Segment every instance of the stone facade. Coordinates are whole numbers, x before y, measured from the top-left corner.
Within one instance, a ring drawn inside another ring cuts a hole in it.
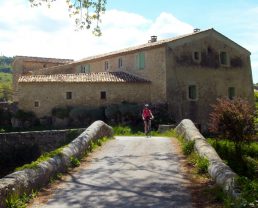
[[[169,43],[167,47],[167,95],[169,107],[171,114],[175,116],[175,120],[178,122],[184,118],[188,118],[192,120],[196,123],[200,124],[202,130],[206,131],[211,105],[215,103],[216,99],[222,97],[229,97],[229,90],[234,88],[234,96],[238,96],[247,99],[253,105],[253,88],[250,61],[250,53],[235,43],[218,33],[211,30],[206,33],[200,34],[189,39],[182,39],[177,41],[177,44]],[[220,61],[220,55],[221,51],[227,52],[228,60],[228,64],[222,65]],[[189,96],[189,86],[196,86],[196,98],[192,100]],[[194,53],[196,52],[200,55],[200,60],[194,60]]]
[[[207,123],[212,104],[220,97],[228,97],[232,98],[238,96],[246,99],[252,104],[254,103],[253,96],[253,90],[250,57],[250,52],[213,29],[207,30],[169,39],[147,43],[142,45],[92,57],[73,62],[60,66],[55,66],[44,69],[32,71],[32,75],[44,74],[48,75],[55,74],[99,73],[100,72],[116,72],[121,71],[148,80],[150,84],[116,83],[92,83],[75,84],[69,83],[56,85],[53,83],[19,83],[20,87],[19,103],[21,108],[26,109],[35,109],[31,107],[31,101],[38,99],[44,100],[44,103],[52,103],[41,109],[39,115],[47,114],[50,110],[49,108],[63,103],[63,90],[69,90],[70,85],[81,98],[74,100],[72,104],[85,105],[100,105],[120,102],[124,100],[135,102],[167,103],[169,107],[169,112],[172,118],[177,122],[185,118],[188,118],[199,124],[204,132],[207,128]],[[100,90],[105,90],[109,92],[112,97],[104,103],[100,101],[98,95]]]
[[[54,107],[71,106],[83,106],[96,107],[105,106],[111,104],[118,104],[124,101],[131,102],[144,103],[150,101],[150,88],[148,83],[137,83],[133,84],[123,83],[67,83],[53,83],[20,83],[19,103],[19,107],[24,110],[29,111],[34,111],[38,117],[42,117],[46,115],[51,115],[51,111]],[[66,95],[67,91],[72,93],[72,99],[67,99]],[[106,99],[101,99],[101,92],[105,92],[106,95]],[[35,107],[35,102],[39,102],[39,106]]]
[[[73,61],[74,60],[68,59],[60,59],[48,58],[34,57],[20,56],[16,56],[13,63],[12,62],[13,72],[13,101],[18,101],[17,95],[18,93],[18,80],[19,76],[23,75],[27,75],[32,73],[34,71],[41,69],[43,70],[54,66],[63,65]]]

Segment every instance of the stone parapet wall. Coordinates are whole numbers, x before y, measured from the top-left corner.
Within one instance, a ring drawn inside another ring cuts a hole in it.
[[[50,159],[46,161],[39,164],[37,168],[31,169],[27,169],[20,171],[15,172],[1,179],[0,180],[0,208],[5,207],[5,202],[8,196],[15,194],[19,196],[25,193],[29,193],[33,190],[37,190],[47,184],[53,176],[54,176],[59,172],[63,172],[71,165],[70,161],[71,157],[79,157],[83,155],[88,148],[90,144],[90,142],[101,138],[105,136],[110,137],[113,135],[113,131],[111,127],[101,121],[96,121],[90,126],[79,136],[63,149],[61,153]]]
[[[235,198],[238,194],[235,183],[235,179],[237,175],[230,168],[230,167],[225,164],[214,149],[206,140],[196,127],[192,121],[188,119],[185,119],[181,121],[181,122],[176,128],[176,133],[184,138],[185,140],[190,141],[195,141],[195,147],[194,145],[195,150],[199,155],[204,157],[208,159],[209,163],[208,170],[209,174],[216,182],[216,183],[224,189],[224,191],[230,194]]]
[[[73,135],[82,133],[86,129],[76,129],[72,130],[69,129],[65,130],[52,130],[42,131],[22,132],[4,133],[0,133],[0,167],[3,166],[10,165],[10,163],[17,164],[23,161],[29,160],[42,154],[42,153],[51,151],[63,145],[67,144],[73,140]]]

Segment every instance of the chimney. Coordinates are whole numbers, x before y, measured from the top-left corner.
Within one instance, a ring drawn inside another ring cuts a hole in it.
[[[199,32],[200,32],[200,29],[199,28],[195,28],[193,31],[194,33]]]
[[[151,36],[151,39],[148,41],[149,43],[152,42],[150,43],[157,42],[157,36]]]

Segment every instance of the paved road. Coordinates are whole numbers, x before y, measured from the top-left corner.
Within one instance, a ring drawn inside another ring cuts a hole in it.
[[[187,182],[180,173],[178,160],[178,156],[175,151],[171,139],[159,137],[146,138],[142,137],[116,137],[117,138],[105,144],[100,150],[93,154],[91,161],[87,166],[76,173],[64,184],[62,188],[56,190],[55,192],[46,204],[40,206],[36,205],[31,207],[58,208],[137,208],[191,208],[191,202],[190,195],[183,185]]]

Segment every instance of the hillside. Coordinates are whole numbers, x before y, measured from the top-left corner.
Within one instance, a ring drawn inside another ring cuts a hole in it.
[[[12,99],[12,69],[11,64],[13,61],[13,57],[0,56],[0,101],[8,101]]]

